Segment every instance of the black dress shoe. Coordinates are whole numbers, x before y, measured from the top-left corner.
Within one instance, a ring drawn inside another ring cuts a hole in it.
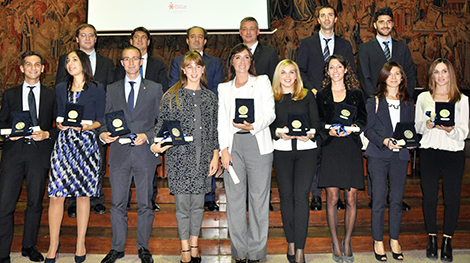
[[[403,201],[402,204],[402,210],[405,211],[410,211],[412,209],[408,204]]]
[[[208,201],[204,203],[204,207],[208,209],[210,211],[219,211],[219,207],[216,203],[215,201]]]
[[[270,203],[269,204],[269,211],[274,211],[273,205]]]
[[[248,263],[259,263],[259,260],[248,260]]]
[[[322,201],[321,196],[313,196],[312,199],[310,209],[313,211],[321,211],[322,209]]]
[[[106,207],[102,204],[98,204],[94,206],[93,207],[93,212],[96,214],[100,215],[106,213]]]
[[[112,249],[101,262],[102,263],[113,263],[118,259],[123,258],[125,256],[124,251],[120,252],[116,251],[117,250]]]
[[[156,202],[152,201],[152,205],[153,209],[155,212],[159,212],[160,211],[160,207],[159,206]]]
[[[0,258],[0,263],[11,263],[11,260],[9,256],[8,257],[2,258]]]
[[[438,255],[437,235],[429,235],[429,241],[426,250],[426,257],[430,259],[437,259]]]
[[[76,206],[69,206],[67,211],[67,215],[72,218],[75,218],[76,216]]]
[[[337,210],[343,210],[345,209],[345,205],[344,204],[341,200],[342,199],[338,198],[337,206]]]
[[[138,255],[141,260],[142,263],[153,263],[154,261],[152,257],[152,255],[149,250],[143,247],[141,247],[138,251]]]
[[[245,263],[248,261],[245,259],[235,259],[235,262],[238,263]]]
[[[373,203],[372,198],[371,198],[368,204],[368,207],[371,211],[372,209],[372,207]]]
[[[441,261],[451,262],[453,261],[452,248],[451,242],[452,238],[448,237],[443,237],[443,240],[441,250]]]
[[[126,207],[127,210],[130,210],[130,203],[129,201]]]
[[[22,247],[21,253],[23,257],[29,257],[30,260],[34,262],[40,262],[44,261],[44,258],[42,254],[38,252],[37,248],[34,246],[30,246],[32,247],[26,247],[28,248]]]

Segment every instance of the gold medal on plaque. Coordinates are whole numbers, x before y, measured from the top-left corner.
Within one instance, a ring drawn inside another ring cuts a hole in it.
[[[180,132],[179,129],[175,128],[174,127],[171,131],[174,137],[179,137],[180,136]]]
[[[71,110],[70,112],[69,110],[68,117],[72,119],[76,119],[78,116],[78,112],[75,110]]]
[[[244,105],[240,107],[239,106],[238,112],[243,115],[246,115],[248,112],[248,107]]]
[[[344,117],[349,117],[351,114],[349,110],[345,109],[344,109],[342,110],[341,111],[341,115],[346,116]]]
[[[21,130],[25,128],[25,123],[23,122],[18,122],[15,126],[15,127],[17,130]]]
[[[297,120],[293,120],[291,124],[293,128],[298,129],[302,126],[302,125],[301,121]]]
[[[413,132],[410,130],[405,130],[404,133],[405,138],[410,139],[414,138],[413,137]]]
[[[117,127],[121,127],[123,123],[121,119],[114,119],[112,123],[114,127],[119,128]]]
[[[441,117],[446,118],[448,118],[450,115],[450,111],[447,109],[442,109],[439,113]]]

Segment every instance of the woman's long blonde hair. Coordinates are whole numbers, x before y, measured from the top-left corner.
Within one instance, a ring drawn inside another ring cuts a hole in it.
[[[296,74],[296,80],[293,86],[293,90],[292,99],[296,101],[296,100],[300,100],[304,98],[307,94],[308,90],[303,88],[303,83],[301,77],[299,68],[297,64],[293,61],[289,59],[284,59],[277,65],[274,73],[272,87],[274,95],[275,100],[282,100],[284,95],[281,84],[280,79],[281,74],[285,67],[292,65]]]

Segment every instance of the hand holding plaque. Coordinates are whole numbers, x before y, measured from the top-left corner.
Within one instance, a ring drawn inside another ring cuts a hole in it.
[[[398,122],[396,125],[393,135],[393,136],[397,141],[397,145],[404,147],[416,147],[420,145],[416,133],[414,122]]]
[[[340,124],[344,126],[351,126],[354,122],[357,110],[355,106],[344,103],[338,103],[336,107],[334,116],[333,117],[333,124]]]
[[[84,106],[79,104],[70,103],[66,103],[65,106],[65,115],[62,124],[63,126],[80,127],[81,127],[81,122],[83,118]]]
[[[165,120],[160,130],[157,135],[155,142],[164,141],[166,142],[162,146],[169,145],[175,145],[173,146],[188,144],[188,141],[192,141],[192,137],[191,136],[187,136],[183,133],[180,122],[175,120]],[[166,139],[171,138],[171,141],[170,141]]]
[[[436,125],[440,125],[450,127],[455,125],[455,118],[454,120],[455,112],[455,103],[453,102],[435,102],[436,118],[435,123]]]
[[[244,123],[244,121],[249,122],[247,123],[252,123],[255,121],[254,110],[254,99],[244,99],[238,98],[234,100],[236,105],[235,112],[235,116],[233,121],[236,123]]]
[[[307,135],[307,131],[310,130],[306,125],[307,125],[307,118],[305,114],[303,113],[288,113],[287,120],[287,126],[289,130],[287,134],[287,135],[292,136],[305,136]]]
[[[105,115],[106,119],[107,130],[110,132],[112,137],[121,136],[126,134],[131,133],[131,130],[128,128],[123,109],[118,111],[110,112]]]
[[[33,122],[30,115],[29,111],[25,111],[21,112],[11,112],[12,122],[12,127],[11,132],[8,136],[13,137],[27,136],[32,134],[33,132]]]

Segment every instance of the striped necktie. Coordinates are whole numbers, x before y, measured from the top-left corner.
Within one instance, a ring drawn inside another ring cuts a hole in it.
[[[387,61],[390,61],[391,60],[391,56],[390,52],[389,45],[388,46],[389,41],[383,41],[384,49],[384,51]]]
[[[331,39],[328,39],[324,38],[325,42],[325,47],[323,53],[324,61],[326,61],[330,56],[330,52],[328,44]]]

